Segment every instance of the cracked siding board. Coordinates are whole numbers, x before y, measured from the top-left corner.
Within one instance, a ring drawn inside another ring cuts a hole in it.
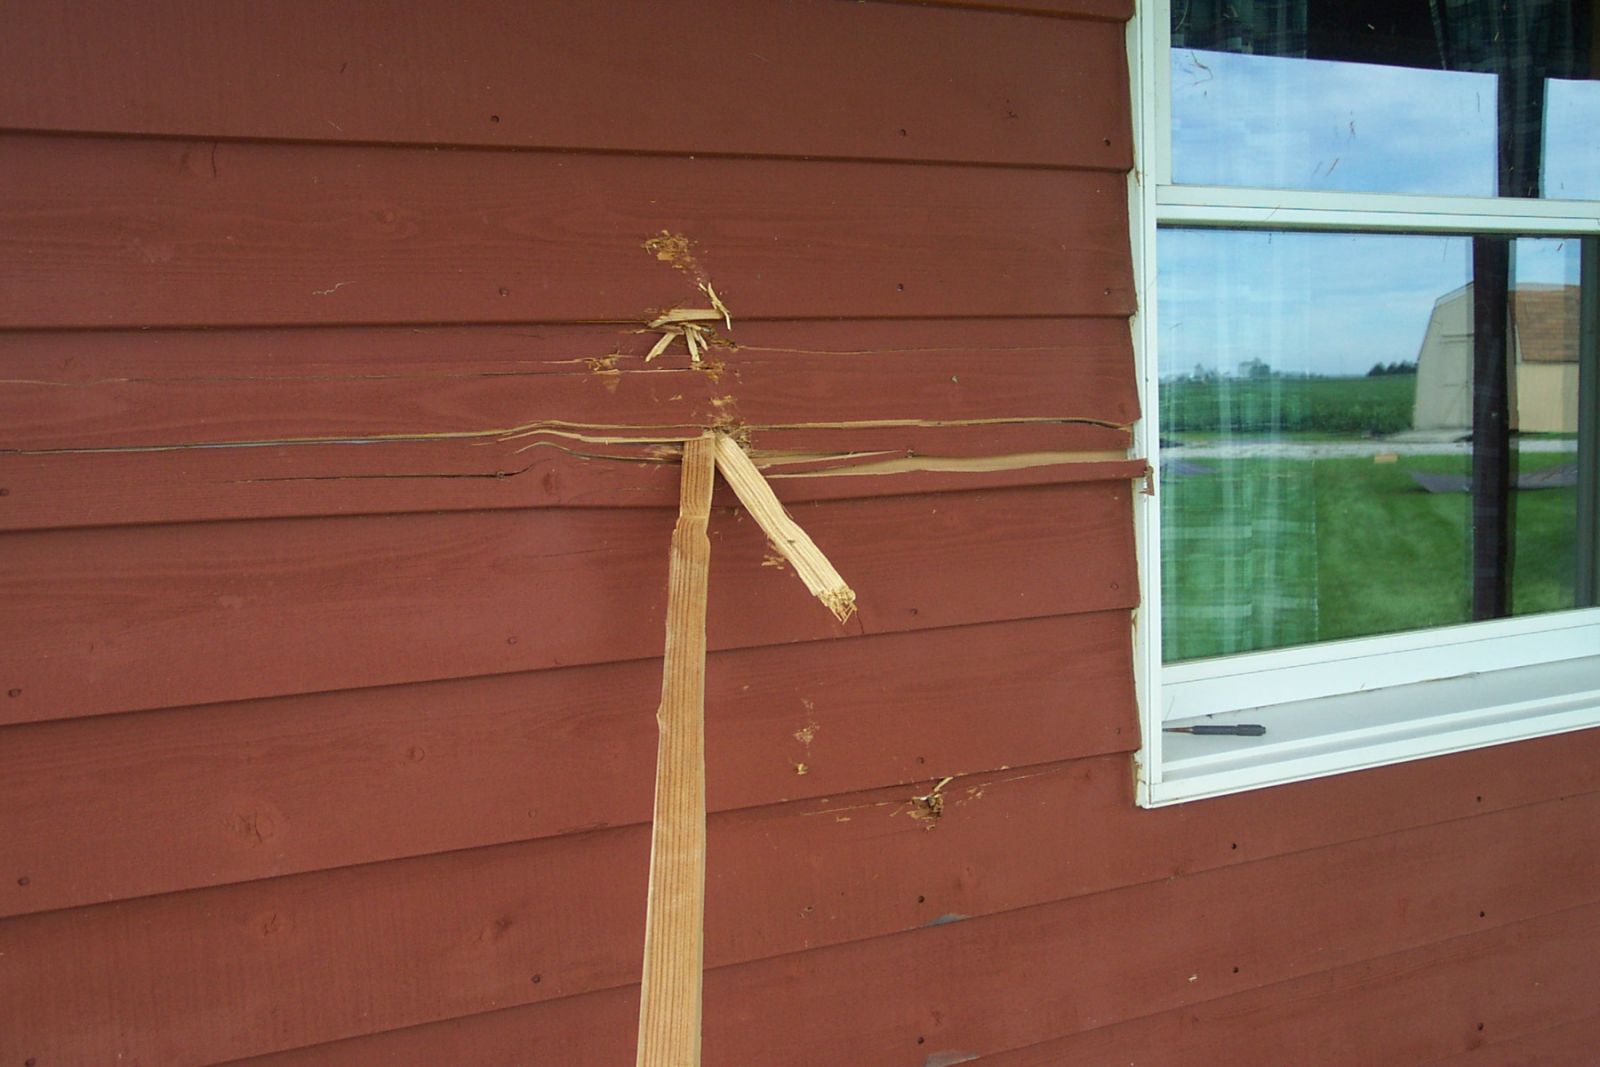
[[[10,728],[0,749],[0,809],[13,815],[0,829],[0,852],[30,883],[0,876],[0,914],[43,910],[540,837],[648,820],[661,661],[641,661],[189,708]],[[708,802],[714,812],[921,781],[932,767],[1003,767],[1126,751],[1136,738],[1125,611],[1115,611],[712,653],[708,662]],[[160,834],[127,834],[128,825],[163,828]]]
[[[280,3],[260,8],[182,0],[145,4],[136,20],[118,18],[115,5],[100,1],[16,6],[0,41],[0,68],[13,72],[0,103],[0,126],[20,129],[170,136],[930,160],[1126,169],[1131,163],[1127,97],[1104,88],[1125,82],[1121,27],[1112,23],[1024,19],[977,12],[806,0],[756,8],[740,0],[680,0],[672,5],[564,0],[533,5],[429,2],[404,5]],[[1076,0],[1044,7],[1115,17],[1118,2]],[[698,57],[691,77],[675,77],[672,45],[680,41]]]
[[[713,876],[706,1001],[707,1064],[920,1063],[929,1052],[956,1049],[991,1054],[1308,975],[1594,903],[1600,850],[1570,850],[1569,842],[1594,830],[1600,795],[1589,794],[1203,872],[996,913],[916,899],[952,885],[972,900],[1014,889],[1015,879],[962,879],[964,866],[986,867],[985,850],[1068,852],[1054,804],[1027,804],[1022,791],[1041,776],[969,803],[971,830],[957,839],[956,811],[932,832],[907,819],[899,832],[829,822],[816,831],[782,825],[808,816],[769,809],[728,815],[722,874]],[[181,1040],[197,1059],[238,1056],[361,1032],[391,1031],[371,1039],[282,1057],[277,1063],[615,1062],[608,1033],[633,1029],[638,910],[648,839],[643,826],[520,846],[203,891],[204,901],[171,896],[9,921],[10,960],[29,962],[30,983],[4,1002],[35,1027],[6,1029],[6,1054],[19,1059],[36,1026],[57,1037],[44,1050],[70,1060],[117,1047],[116,1028],[93,1018],[96,989],[72,984],[75,959],[39,955],[63,922],[92,932],[73,951],[115,943],[121,968],[94,974],[100,991],[150,989],[152,1016],[172,1020],[166,1032],[127,1024],[120,1049],[160,1061],[158,1042]],[[292,973],[301,1011],[286,1027],[266,1007],[216,995],[222,967],[242,989]],[[363,945],[364,980],[401,975],[368,1004],[335,995],[341,968],[309,965],[314,953],[347,962],[346,943]],[[853,870],[874,886],[873,892],[835,897],[836,871]],[[814,926],[853,939],[795,953]],[[910,929],[951,910],[972,919]],[[621,866],[606,845],[624,839],[632,861]],[[782,1053],[785,1027],[800,1027],[790,1057]],[[459,1016],[440,1026],[399,1027],[447,1015]],[[397,923],[409,932],[403,939],[380,936]],[[581,984],[609,992],[562,996]],[[225,942],[233,954],[191,950]],[[1307,895],[1308,883],[1334,891]]]
[[[677,481],[674,464],[599,460],[543,449],[502,458],[486,449],[464,450],[457,444],[420,444],[251,449],[247,457],[231,450],[0,457],[0,479],[10,491],[0,515],[0,529],[16,531],[237,520],[537,509],[621,509],[671,506]],[[790,503],[930,494],[1037,485],[1122,482],[1143,479],[1143,461],[1101,459],[1035,466],[1025,453],[1032,448],[1113,449],[1120,455],[1120,439],[1094,427],[993,427],[967,431],[962,442],[986,445],[1004,461],[1022,450],[1017,467],[979,472],[930,469],[867,477],[782,477],[780,493]],[[924,453],[947,447],[949,431],[910,431],[858,435],[857,444]]]
[[[689,281],[642,252],[641,241],[663,230],[689,235],[717,290],[743,320],[777,317],[1118,316],[1133,310],[1125,180],[1118,174],[1080,171],[474,151],[430,152],[382,148],[15,136],[0,138],[0,327],[65,327],[597,321],[637,322],[648,310],[683,303],[695,295]]]
[[[82,449],[295,438],[355,438],[412,433],[471,433],[546,421],[648,433],[650,427],[681,428],[731,418],[754,427],[816,424],[822,428],[890,420],[952,423],[954,432],[977,420],[1076,420],[1089,425],[1127,426],[1139,413],[1126,320],[1101,318],[1076,320],[960,320],[740,323],[730,336],[739,347],[714,349],[704,369],[692,369],[682,351],[647,366],[641,358],[653,337],[636,326],[587,326],[255,331],[251,330],[29,333],[0,334],[0,414],[8,449]],[[829,434],[818,431],[809,445],[828,451]]]
[[[659,547],[671,529],[672,512],[640,509],[538,510],[148,526],[9,534],[0,586],[10,610],[0,621],[0,639],[15,655],[7,683],[22,692],[0,703],[5,721],[20,722],[262,696],[623,660],[660,654],[664,575]],[[883,632],[1131,607],[1137,598],[1130,519],[1131,482],[1110,482],[814,503],[796,507],[795,516],[862,587],[874,590],[849,632]],[[766,544],[757,527],[739,512],[721,508],[712,519],[711,648],[728,648],[838,637],[840,630],[790,575],[759,566]]]

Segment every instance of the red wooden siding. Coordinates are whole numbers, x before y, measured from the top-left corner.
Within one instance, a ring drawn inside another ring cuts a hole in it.
[[[1127,0],[1007,0],[1004,7],[1109,20],[992,19],[984,12],[789,0],[754,7],[739,0],[619,0],[599,6],[577,0],[510,5],[477,0],[456,4],[391,5],[364,0],[335,6],[292,0],[241,13],[233,4],[167,0],[136,20],[108,18],[101,3],[81,1],[13,6],[0,45],[0,69],[10,69],[5,120],[13,128],[192,137],[411,144],[961,161],[1120,170],[1132,163],[1120,22],[1131,10]],[[85,92],[85,70],[101,84],[117,92]]]
[[[0,182],[8,196],[0,221],[0,323],[22,327],[493,322],[636,320],[693,294],[693,286],[641,247],[662,232],[689,235],[706,272],[737,315],[755,317],[1127,314],[1132,309],[1125,186],[1120,174],[1072,170],[843,163],[796,165],[790,161],[466,151],[14,136],[0,141]]]
[[[1382,1064],[1586,1063],[1600,919],[1600,733],[1571,735],[1152,812],[1130,802],[1137,729],[1129,631],[1138,596],[1131,516],[1143,466],[1123,458],[1139,409],[1132,362],[1124,0],[889,3],[219,4],[166,0],[133,11],[101,2],[12,6],[0,37],[0,834],[0,1064],[622,1064],[633,1054],[667,554],[677,483],[673,441],[713,424],[739,433],[861,597],[858,618],[834,625],[723,493],[711,526],[707,1065]],[[647,322],[662,307],[702,304],[697,269],[731,305],[734,327],[698,368],[680,346],[646,366]],[[695,267],[644,247],[664,231],[688,240]]]

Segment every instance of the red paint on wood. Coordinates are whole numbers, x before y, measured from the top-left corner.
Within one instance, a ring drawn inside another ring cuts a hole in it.
[[[660,654],[665,575],[661,552],[673,515],[665,510],[541,510],[118,528],[9,534],[0,585],[10,610],[0,623],[0,638],[13,654],[0,687],[19,694],[0,703],[0,717],[13,722],[640,658]],[[712,520],[711,647],[731,648],[1130,607],[1138,598],[1128,517],[1131,484],[1084,484],[797,505],[795,515],[858,589],[862,609],[847,629],[816,610],[803,586],[782,568],[764,567],[765,539],[741,511],[720,508]]]
[[[892,804],[868,826],[767,809],[723,817],[713,827],[705,1044],[707,1064],[758,1062],[772,1053],[774,1034],[795,1033],[794,1055],[776,1062],[918,1064],[933,1050],[994,1053],[1367,960],[1594,902],[1600,852],[1590,846],[1600,825],[1600,795],[1572,798],[1134,886],[875,938],[921,908],[914,897],[950,884],[976,899],[1005,890],[1005,879],[972,878],[998,852],[1062,853],[1091,866],[1101,856],[1051,832],[1060,807],[1027,803],[1024,780],[971,799],[928,832]],[[628,1030],[630,992],[589,999],[564,995],[624,980],[635,971],[646,835],[638,829],[335,872],[8,920],[7,1005],[29,1024],[4,1049],[16,1056],[27,1042],[63,1059],[127,1057],[217,1059],[475,1011],[485,1013],[441,1027],[418,1027],[345,1048],[344,1055],[388,1062],[610,1062],[606,1033]],[[854,929],[859,940],[796,954],[789,938],[807,929]],[[288,1026],[273,1001],[243,992],[274,988],[296,1009]],[[104,1004],[139,1004],[122,1027],[105,1022]],[[772,958],[730,967],[743,943]],[[964,818],[989,824],[967,835],[954,830]],[[631,864],[613,856],[609,841],[625,841]],[[556,1005],[491,1010],[561,996]],[[296,1062],[338,1062],[314,1051]]]
[[[691,279],[645,251],[643,242],[666,231],[688,237],[697,260],[734,312],[745,317],[1125,315],[1133,310],[1124,180],[1113,173],[901,165],[297,146],[11,136],[0,139],[0,325],[21,327],[608,320],[636,323],[652,309],[701,299]]]
[[[627,663],[12,727],[0,734],[0,887],[0,914],[28,912],[649,821],[660,660]],[[1136,744],[1127,613],[1115,612],[716,653],[708,662],[708,801],[713,812],[825,796],[952,773],[1131,750]]]
[[[1530,920],[1152,1016],[977,1061],[985,1067],[1122,1067],[1127,1064],[1165,1064],[1174,1067],[1348,1067],[1354,1063],[1397,1067],[1428,1064],[1538,1063],[1525,1057],[1522,1035],[1593,1011],[1595,960],[1600,954],[1600,907],[1588,906]],[[1544,1062],[1582,1064],[1582,1058]],[[1595,1030],[1585,1030],[1591,1052]],[[1543,1045],[1546,1035],[1535,1033],[1531,1040]]]
[[[428,443],[0,457],[0,529],[21,530],[285,517],[340,516],[505,509],[670,507],[677,465],[576,456],[545,445],[518,454],[505,447]],[[1016,486],[1129,481],[1144,477],[1143,461],[1062,462],[984,472],[910,471],[881,476],[797,477],[775,472],[779,495],[786,503],[968,491]],[[979,436],[992,445],[1028,444],[1116,451],[1126,446],[1126,435],[1064,425],[1013,434],[989,429]],[[916,455],[940,455],[940,433],[908,431],[861,442],[871,454],[889,448],[887,458],[908,454],[907,437],[916,443]],[[722,506],[734,506],[731,497],[718,493]]]
[[[14,870],[0,870],[0,913],[26,912],[644,821],[649,812],[652,662],[10,728],[0,746],[0,809],[13,812],[0,843]],[[852,791],[932,775],[1055,760],[1128,746],[1134,740],[1124,623],[1114,614],[715,654],[710,658],[710,806],[724,810]],[[1069,844],[1055,864],[1025,850],[988,871],[1012,891],[1009,906],[1307,848],[1600,788],[1600,731],[1472,753],[1278,791],[1272,820],[1260,819],[1255,794],[1152,814],[1130,808],[1125,760],[1083,765],[1061,807],[1059,832]],[[933,896],[937,911],[970,911],[971,901]],[[130,838],[127,824],[163,828]]]
[[[396,329],[27,333],[0,335],[0,367],[9,381],[0,398],[8,450],[101,449],[294,439],[355,439],[404,434],[482,433],[542,423],[568,424],[593,436],[737,422],[754,428],[817,427],[794,443],[827,452],[836,427],[853,436],[874,432],[852,424],[914,421],[949,425],[953,441],[976,428],[959,423],[1051,420],[1128,425],[1139,413],[1127,322],[1110,318],[1069,320],[953,320],[738,324],[728,335],[740,347],[715,350],[703,370],[692,367],[683,345],[648,365],[643,358],[657,336],[634,326],[483,327],[413,331]]]
[[[1125,169],[1131,162],[1122,28],[1109,24],[1016,19],[970,12],[807,0],[757,8],[736,0],[680,0],[674,4],[553,2],[525,6],[483,3],[276,5],[257,10],[196,0],[141,5],[138,20],[103,2],[26,5],[9,14],[0,53],[8,89],[0,104],[0,125],[11,128],[200,137],[572,148],[944,160]],[[1064,14],[1122,17],[1123,1],[1032,4]]]
[[[1592,1014],[1582,1019],[1502,1042],[1490,1038],[1484,1045],[1473,1051],[1438,1061],[1437,1067],[1579,1067],[1592,1061],[1594,1051],[1600,1044],[1600,1017]]]

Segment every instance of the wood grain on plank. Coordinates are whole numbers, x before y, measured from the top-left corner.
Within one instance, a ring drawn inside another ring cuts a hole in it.
[[[1353,1064],[1416,1067],[1441,1063],[1530,1063],[1512,1049],[1556,1021],[1588,1016],[1594,1006],[1595,959],[1600,958],[1600,907],[1589,905],[1181,1008],[977,1061],[985,1067],[1121,1067],[1129,1063],[1156,1063],[1182,1067],[1348,1067]]]
[[[0,418],[4,450],[82,450],[316,439],[361,440],[402,435],[461,434],[467,453],[495,445],[496,432],[542,425],[603,435],[712,424],[813,430],[811,444],[823,451],[835,429],[870,430],[890,422],[932,425],[1052,420],[1123,427],[1138,418],[1138,403],[1126,320],[942,320],[740,323],[697,370],[681,351],[647,365],[643,358],[653,336],[634,326],[502,326],[469,328],[0,333]],[[520,441],[498,451],[514,456]]]
[[[644,822],[649,817],[656,728],[649,714],[660,689],[659,660],[625,663],[11,727],[0,735],[0,906],[0,914],[35,911]],[[719,811],[919,782],[932,772],[1019,766],[1129,750],[1136,744],[1127,613],[1120,611],[713,653],[708,662],[709,806]],[[160,827],[160,832],[129,835],[128,826]]]
[[[667,508],[675,491],[676,463],[640,461],[625,450],[565,450],[554,444],[510,454],[477,442],[404,443],[0,457],[0,530],[35,530],[97,526],[172,524],[230,519],[329,517],[540,508]],[[886,458],[916,456],[923,462],[889,474],[821,477],[776,471],[773,476],[788,503],[942,493],[1038,485],[1142,480],[1145,462],[1101,459],[1127,448],[1126,432],[1066,424],[825,432],[828,445],[862,453],[849,459],[859,467]],[[754,440],[804,447],[822,441],[824,431],[752,433]],[[963,469],[963,452],[1007,458],[1016,465]],[[719,506],[732,506],[731,492],[718,490]],[[957,464],[940,462],[951,451]]]
[[[1595,902],[1600,876],[1600,795],[1593,794],[1454,821],[996,913],[990,902],[1014,884],[990,866],[997,854],[1064,855],[1090,870],[1104,857],[1058,827],[1063,808],[1034,792],[1051,774],[1006,784],[996,775],[928,831],[901,802],[853,810],[850,823],[802,813],[815,807],[732,813],[713,822],[708,910],[705,1061],[716,1065],[768,1061],[775,1047],[793,1052],[776,1063],[920,1064],[934,1052],[997,1053]],[[496,1010],[636,980],[647,837],[642,827],[6,920],[0,1053],[80,1062],[114,1057],[206,1062],[469,1014],[481,1044],[472,1062],[546,1062],[565,1046],[582,1048],[569,1064],[613,1062],[604,1035],[620,1030],[624,1051],[635,1019],[632,994],[580,1019],[587,1044],[535,1004],[517,1011]],[[395,1034],[396,1062],[454,1062],[426,1028]],[[915,900],[940,892],[971,901],[967,912]],[[388,1062],[389,1042],[359,1045],[357,1055]]]
[[[1438,1061],[1429,1067],[1580,1067],[1592,1060],[1595,1048],[1600,1044],[1600,1015],[1591,1014],[1583,1018],[1502,1042],[1491,1038],[1477,1049]]]
[[[19,7],[0,41],[0,68],[9,72],[0,105],[0,127],[194,137],[858,157],[1125,168],[1131,163],[1122,29],[1112,24],[1028,20],[970,12],[799,0],[756,8],[736,0],[593,4],[567,0],[523,7],[489,3],[276,5],[260,10],[196,0],[164,0],[143,6],[139,20],[119,19],[115,6],[95,1]],[[1106,0],[1037,6],[1106,17]]]
[[[642,822],[650,811],[649,777],[656,736],[648,715],[659,681],[653,660],[634,663],[14,727],[0,735],[0,809],[11,814],[0,828],[0,914],[28,912]],[[1136,740],[1125,614],[1107,613],[712,654],[709,662],[710,808],[720,811],[924,781],[927,776],[1057,761],[1130,749]],[[1108,857],[1086,868],[1072,856],[1014,873],[1019,885],[1059,884],[1064,893],[1106,886],[1080,875],[1138,881],[1156,871],[1191,871],[1600,788],[1600,732],[1589,731],[1280,790],[1270,822],[1255,817],[1256,795],[1209,801],[1192,811],[1150,815],[1128,808],[1126,763],[1085,764],[1077,792],[1060,803],[1077,853],[1104,849]],[[964,902],[934,895],[933,907],[958,912]],[[160,827],[162,832],[130,837],[124,825]]]
[[[25,135],[0,137],[0,325],[14,327],[423,323],[638,320],[652,310],[697,298],[689,255],[740,318],[1125,315],[1133,310],[1124,180],[1107,172],[747,160],[87,139]],[[656,253],[642,246],[665,232],[685,240]]]
[[[632,659],[659,653],[664,606],[662,545],[669,537],[671,513],[644,509],[534,510],[12,533],[0,558],[0,588],[10,609],[0,621],[0,638],[10,653],[0,688],[18,693],[0,702],[0,717],[13,722]],[[795,516],[871,596],[856,617],[854,633],[877,633],[1130,607],[1137,600],[1129,513],[1131,483],[1089,483],[799,505]],[[838,623],[814,608],[805,589],[782,569],[761,566],[767,545],[752,520],[721,509],[712,518],[711,647],[730,648],[839,637]],[[1009,531],[1004,541],[992,537],[997,523]]]
[[[700,1060],[706,861],[706,759],[705,754],[706,624],[710,554],[708,527],[716,463],[717,437],[709,433],[686,444],[682,463],[680,511],[672,535],[661,697],[657,721],[660,736],[656,764],[636,1061],[640,1067],[698,1067]]]
[[[718,433],[715,437],[716,466],[724,481],[730,485],[744,510],[763,530],[769,546],[803,583],[843,625],[847,623],[856,611],[856,595],[824,553],[786,511],[769,484],[739,444],[727,435]]]
[[[504,324],[397,327],[295,327],[194,330],[74,331],[46,334],[0,333],[0,364],[7,378],[86,386],[129,380],[146,383],[205,381],[227,386],[256,380],[313,382],[368,378],[439,381],[479,374],[518,377],[570,373],[619,350],[639,358],[653,343],[640,322],[625,324]],[[717,351],[717,362],[736,356],[741,375],[769,369],[758,399],[766,403],[803,403],[812,390],[830,388],[827,380],[807,383],[803,377],[823,370],[848,376],[880,359],[907,358],[893,367],[908,374],[925,361],[948,373],[1003,373],[990,363],[1016,363],[1037,375],[1041,391],[1065,384],[1075,399],[1127,401],[1133,369],[1127,320],[1110,316],[1043,319],[993,318],[970,319],[736,320],[731,330],[721,330],[739,351]],[[689,363],[680,351],[653,366],[683,372]],[[786,367],[795,370],[787,384],[778,377]]]

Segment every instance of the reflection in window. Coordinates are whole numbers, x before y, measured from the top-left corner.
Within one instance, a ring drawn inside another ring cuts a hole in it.
[[[1579,242],[1553,239],[1500,241],[1509,269],[1495,273],[1496,252],[1482,238],[1369,234],[1285,233],[1172,229],[1159,234],[1161,493],[1164,657],[1174,661],[1574,607],[1578,482]]]
[[[1393,0],[1383,3],[1342,0],[1173,0],[1171,65],[1174,181],[1185,183],[1323,190],[1491,196],[1582,198],[1600,195],[1600,152],[1593,132],[1600,120],[1593,39],[1594,0]]]

